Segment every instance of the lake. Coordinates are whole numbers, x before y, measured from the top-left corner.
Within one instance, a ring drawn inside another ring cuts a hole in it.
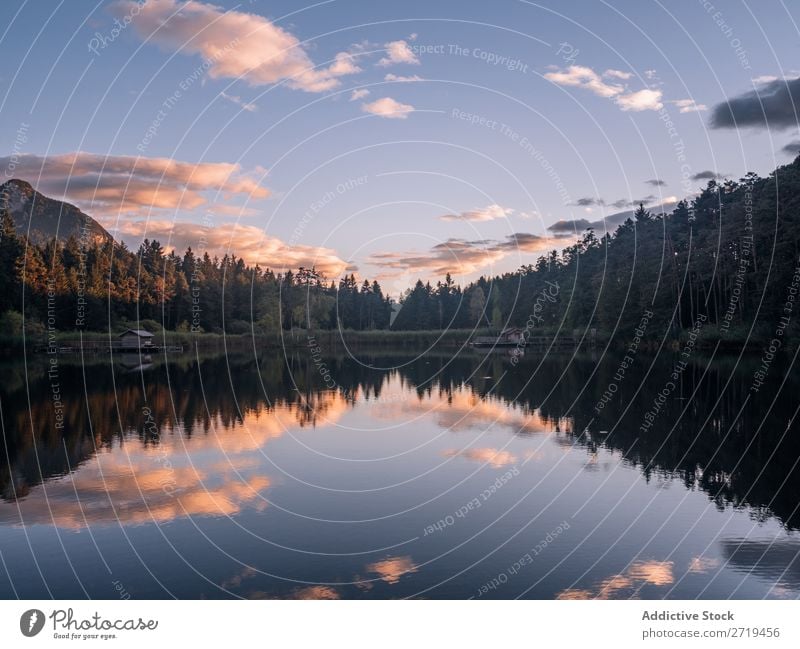
[[[602,598],[796,598],[800,593],[800,441],[796,421],[799,376],[782,357],[772,363],[757,392],[752,389],[762,358],[696,354],[684,368],[673,353],[639,354],[629,363],[621,355],[596,352],[527,355],[515,364],[509,354],[465,349],[412,354],[371,352],[325,354],[296,349],[224,356],[195,352],[158,359],[86,357],[31,355],[27,363],[4,360],[1,399],[4,443],[0,452],[0,594],[4,598]]]

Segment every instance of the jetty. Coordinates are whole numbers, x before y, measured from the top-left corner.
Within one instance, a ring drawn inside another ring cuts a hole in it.
[[[153,344],[154,334],[148,331],[139,329],[128,329],[117,335],[116,340],[108,339],[67,339],[55,341],[45,345],[35,347],[35,352],[43,352],[65,354],[75,353],[94,354],[115,352],[125,354],[148,354],[168,352],[173,353],[183,352],[183,345],[163,345]]]

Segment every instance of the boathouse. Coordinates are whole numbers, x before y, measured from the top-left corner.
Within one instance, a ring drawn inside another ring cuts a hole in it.
[[[154,334],[145,330],[138,330],[128,329],[120,334],[119,337],[121,347],[138,349],[152,346],[152,341]]]

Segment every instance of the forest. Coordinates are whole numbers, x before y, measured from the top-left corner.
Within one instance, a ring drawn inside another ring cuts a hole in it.
[[[7,335],[17,333],[23,324],[35,331],[47,327],[63,331],[79,329],[105,331],[120,324],[147,321],[168,330],[235,334],[295,329],[395,330],[496,329],[513,326],[546,331],[594,328],[605,335],[629,334],[649,311],[660,332],[678,337],[702,317],[708,329],[731,339],[768,338],[782,317],[788,318],[785,333],[797,333],[797,318],[791,313],[797,287],[800,252],[800,157],[763,178],[751,172],[739,180],[711,181],[694,198],[679,202],[671,213],[653,214],[642,206],[613,233],[576,232],[577,241],[559,251],[554,250],[513,272],[460,286],[448,275],[434,284],[420,280],[395,303],[375,281],[357,279],[353,273],[337,279],[325,278],[312,267],[277,273],[231,255],[216,257],[166,251],[158,241],[144,240],[135,252],[112,239],[81,246],[78,239],[34,241],[19,233],[8,211],[3,208],[0,241],[0,330]]]

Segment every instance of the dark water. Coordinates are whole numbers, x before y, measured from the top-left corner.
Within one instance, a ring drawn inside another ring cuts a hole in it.
[[[798,378],[785,358],[774,361],[759,392],[749,391],[761,359],[697,357],[671,382],[677,358],[639,356],[621,377],[619,356],[529,355],[515,367],[506,355],[431,353],[423,357],[384,354],[340,355],[315,360],[302,351],[254,356],[177,357],[140,368],[137,357],[113,363],[60,358],[52,371],[45,357],[4,364],[1,396],[4,445],[0,449],[0,596],[7,598],[231,598],[470,598],[796,598],[800,592],[800,438],[796,422]],[[599,412],[594,409],[610,384],[615,394]],[[652,426],[639,428],[656,403]]]

